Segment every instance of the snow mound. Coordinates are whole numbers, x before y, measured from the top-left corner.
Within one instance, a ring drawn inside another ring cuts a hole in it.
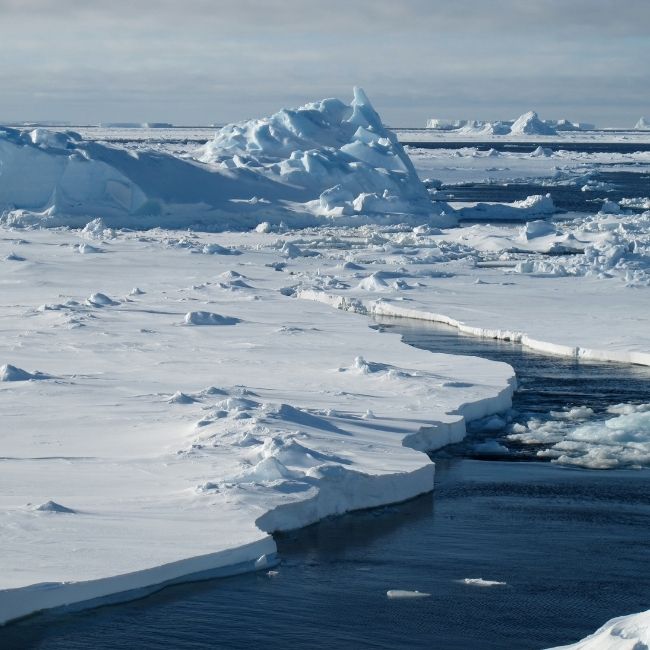
[[[553,153],[551,149],[543,147],[540,145],[532,152],[530,153],[531,157],[551,157]]]
[[[606,623],[593,634],[574,644],[553,648],[548,650],[647,650],[650,646],[650,610],[639,613],[612,619]]]
[[[176,391],[167,401],[171,404],[191,404],[197,402],[197,399],[180,391]]]
[[[0,367],[0,382],[6,382],[27,381],[37,379],[45,379],[49,376],[39,372],[31,373],[10,364],[5,364]]]
[[[535,111],[530,111],[525,113],[515,120],[510,130],[510,135],[557,135],[557,130],[540,119]]]
[[[76,513],[76,511],[51,500],[46,502],[35,507],[33,511],[44,512],[56,513],[63,514],[72,514]]]
[[[116,301],[115,301],[105,294],[98,292],[90,295],[87,300],[87,304],[91,306],[98,307],[114,306],[120,304]]]
[[[553,224],[543,220],[535,220],[526,223],[521,229],[519,235],[519,239],[527,241],[533,239],[550,235],[554,235],[557,231],[555,226]]]
[[[370,292],[380,291],[384,291],[388,289],[388,284],[383,278],[381,272],[377,272],[372,274],[361,280],[358,286],[359,289]]]
[[[241,320],[237,318],[225,316],[207,311],[192,311],[185,314],[184,323],[187,325],[200,325],[198,326],[210,325],[219,326],[234,325],[241,322]]]
[[[26,381],[34,377],[28,372],[9,364],[6,364],[0,367],[0,381],[4,382],[15,381]]]

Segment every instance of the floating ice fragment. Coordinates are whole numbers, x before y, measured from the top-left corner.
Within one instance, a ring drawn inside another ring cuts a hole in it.
[[[485,587],[504,586],[508,584],[505,582],[490,580],[485,580],[481,578],[466,578],[459,582],[470,586]]]
[[[486,456],[500,456],[509,454],[508,448],[502,445],[495,440],[490,440],[474,445],[473,449],[474,453],[480,454]]]
[[[395,589],[393,590],[389,590],[385,593],[389,599],[414,599],[421,598],[430,597],[431,593],[421,592],[416,590],[412,591],[408,590],[399,590]]]
[[[265,554],[256,559],[255,566],[256,569],[260,569],[269,566],[270,562],[268,556]]]

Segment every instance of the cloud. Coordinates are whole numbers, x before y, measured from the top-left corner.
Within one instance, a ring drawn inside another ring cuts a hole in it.
[[[391,123],[421,124],[428,116],[507,117],[529,108],[553,111],[547,116],[626,123],[650,108],[646,106],[649,74],[641,62],[649,58],[650,48],[645,33],[650,22],[650,1],[628,0],[615,6],[610,0],[490,0],[330,0],[324,3],[305,0],[92,0],[0,0],[0,83],[2,87],[1,119],[70,119],[74,121],[157,119],[184,123],[234,120],[328,95],[347,96],[353,83],[363,84]]]

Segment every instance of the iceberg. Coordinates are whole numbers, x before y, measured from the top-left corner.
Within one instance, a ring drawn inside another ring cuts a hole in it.
[[[314,213],[332,217],[349,217],[363,213],[386,214],[430,214],[434,209],[429,196],[412,163],[394,134],[386,128],[362,89],[354,88],[354,100],[349,106],[337,99],[326,99],[294,109],[284,109],[269,117],[224,126],[201,150],[199,160],[228,170],[247,168],[252,173],[280,184],[300,188],[303,200],[309,201]],[[438,224],[451,225],[452,220],[441,215],[444,206],[436,208]]]
[[[557,133],[556,129],[540,119],[535,111],[528,111],[515,120],[510,130],[510,135],[556,135]]]
[[[363,90],[355,88],[353,101],[348,105],[337,99],[327,99],[295,109],[284,109],[269,117],[225,126],[192,157],[182,158],[154,150],[131,151],[84,140],[76,132],[53,132],[40,128],[28,132],[0,126],[0,220],[10,226],[83,226],[92,218],[100,217],[107,227],[150,228],[192,228],[205,231],[242,230],[254,228],[263,222],[301,228],[335,221],[341,225],[371,223],[429,222],[438,226],[455,224],[447,205],[433,202],[396,136],[385,127]]]

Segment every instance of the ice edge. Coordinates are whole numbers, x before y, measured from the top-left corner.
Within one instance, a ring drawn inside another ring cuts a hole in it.
[[[171,585],[224,577],[270,568],[278,564],[277,547],[271,533],[303,528],[330,516],[403,502],[432,491],[434,487],[435,464],[428,459],[423,460],[423,465],[412,471],[373,475],[345,469],[333,477],[325,477],[320,480],[317,493],[311,498],[275,507],[257,518],[255,524],[269,536],[255,542],[210,554],[192,557],[134,572],[86,581],[39,583],[19,588],[0,590],[0,626],[49,610],[63,613],[139,599]],[[516,382],[514,370],[506,385],[494,396],[464,403],[451,414],[459,417],[451,422],[432,422],[417,432],[403,438],[402,445],[420,451],[431,451],[460,440],[466,435],[466,422],[506,410],[510,407]]]
[[[650,366],[650,353],[631,351],[619,351],[570,346],[536,339],[525,333],[513,330],[486,328],[468,325],[461,321],[443,314],[416,309],[411,309],[385,302],[353,298],[349,299],[339,295],[312,290],[302,290],[297,292],[296,297],[326,304],[338,309],[373,316],[385,316],[441,323],[454,327],[464,334],[484,338],[511,341],[533,350],[553,355],[598,361],[615,362]]]

